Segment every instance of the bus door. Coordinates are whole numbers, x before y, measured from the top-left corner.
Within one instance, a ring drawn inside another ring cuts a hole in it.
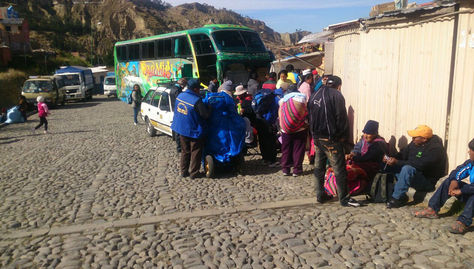
[[[214,48],[210,39],[208,35],[204,34],[192,34],[191,37],[196,55],[197,64],[199,72],[201,82],[207,85],[212,78],[217,78],[217,65],[216,67],[217,57]]]

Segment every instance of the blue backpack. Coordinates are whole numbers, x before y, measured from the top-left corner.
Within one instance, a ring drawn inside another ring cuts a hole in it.
[[[263,118],[270,123],[274,122],[278,116],[278,108],[277,97],[271,90],[267,89],[259,90],[252,101],[252,107],[255,113],[262,118]]]

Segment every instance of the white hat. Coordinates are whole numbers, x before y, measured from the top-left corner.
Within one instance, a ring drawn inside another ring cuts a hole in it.
[[[234,94],[235,95],[241,95],[248,92],[246,88],[245,89],[243,85],[240,85],[236,87],[235,90],[236,90]]]
[[[305,76],[309,74],[311,74],[311,69],[306,69],[302,71],[302,75]]]

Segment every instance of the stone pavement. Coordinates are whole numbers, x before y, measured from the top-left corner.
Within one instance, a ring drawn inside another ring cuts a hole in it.
[[[137,126],[132,123],[132,108],[121,102],[98,97],[90,102],[69,104],[62,108],[54,110],[49,118],[50,134],[32,133],[31,128],[39,122],[36,115],[31,116],[28,123],[5,126],[0,131],[0,268],[56,267],[61,268],[309,268],[474,268],[474,231],[461,235],[452,235],[445,230],[456,218],[451,216],[436,220],[416,219],[412,217],[413,206],[388,211],[382,204],[372,204],[359,208],[342,208],[335,201],[322,205],[315,203],[311,170],[306,165],[304,177],[283,177],[277,168],[268,168],[255,156],[247,156],[243,175],[223,174],[217,179],[182,179],[178,177],[179,156],[175,153],[175,145],[169,136],[148,137],[143,123]]]

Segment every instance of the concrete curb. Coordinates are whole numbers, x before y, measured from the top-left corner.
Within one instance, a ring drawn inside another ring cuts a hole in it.
[[[235,207],[215,209],[208,209],[195,211],[174,213],[162,215],[129,219],[125,219],[106,222],[102,221],[98,221],[90,223],[66,226],[62,227],[56,227],[42,228],[30,231],[17,231],[7,234],[2,234],[0,237],[1,240],[8,240],[48,235],[52,236],[86,232],[91,233],[98,233],[110,228],[124,228],[140,225],[148,225],[173,220],[196,218],[238,213],[259,210],[278,209],[283,208],[298,207],[314,205],[317,203],[315,198],[305,198],[301,199],[290,200],[269,202],[253,205],[244,205]]]

